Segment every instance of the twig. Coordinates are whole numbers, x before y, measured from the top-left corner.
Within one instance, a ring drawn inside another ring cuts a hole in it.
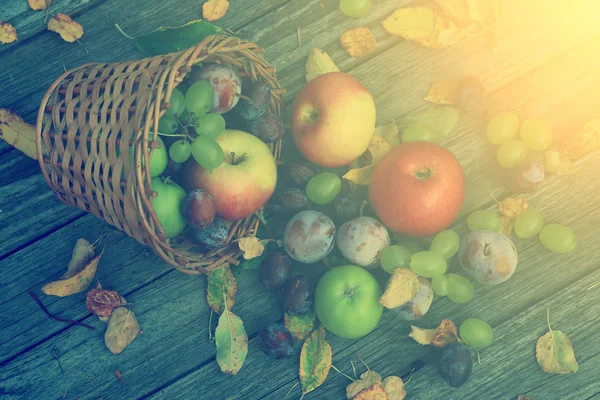
[[[350,362],[353,370],[353,374],[355,379],[358,379],[356,373],[355,364],[354,366],[354,362],[352,359]]]
[[[336,367],[332,364],[331,366],[335,371],[352,381],[355,381],[355,379],[354,379],[342,372]]]
[[[215,339],[212,333],[212,324],[213,312],[214,312],[211,308],[209,319],[209,342],[212,343],[216,340]]]
[[[115,26],[119,31],[122,35],[131,40],[135,40],[136,38],[130,35],[129,35],[123,31],[121,27],[120,27],[118,23],[115,23]]]
[[[61,318],[50,313],[46,307],[45,307],[41,301],[33,292],[29,291],[29,294],[36,302],[46,314],[47,315],[51,318],[58,321],[71,324],[79,325],[91,330],[96,330],[96,328],[81,322],[75,320],[65,319]]]
[[[89,52],[88,50],[83,44],[80,40],[76,40],[79,45],[83,48],[87,56],[88,54],[89,56]]]
[[[298,382],[296,382],[289,390],[285,397],[285,399],[287,399],[292,390],[300,383]]]
[[[302,45],[301,39],[300,28],[301,27],[298,27],[297,32],[298,43],[298,47],[292,52],[288,58],[289,59],[291,59],[295,54],[295,53],[299,51]]]
[[[46,10],[46,16],[44,20],[44,24],[47,24],[47,22],[49,18],[49,9],[50,5],[49,4],[49,0],[45,0]]]
[[[60,361],[60,356],[59,349],[55,346],[54,346],[51,353],[54,359],[56,359],[57,362],[59,367],[62,374],[64,374],[64,371]]]

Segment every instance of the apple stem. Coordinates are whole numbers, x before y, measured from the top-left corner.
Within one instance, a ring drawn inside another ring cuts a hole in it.
[[[415,177],[418,179],[423,180],[427,179],[431,177],[431,170],[428,168],[423,169],[425,170],[419,170],[415,172]]]
[[[491,244],[490,242],[485,242],[483,252],[485,256],[488,256],[490,254],[490,250]]]
[[[362,202],[359,210],[359,216],[362,217],[363,215],[364,208],[365,208],[368,203],[366,200],[362,200],[364,201]]]
[[[232,161],[231,163],[232,165],[236,165],[235,162],[235,152],[231,152]]]

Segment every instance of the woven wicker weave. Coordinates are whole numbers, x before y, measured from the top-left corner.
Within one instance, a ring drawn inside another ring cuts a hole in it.
[[[158,255],[180,271],[192,274],[207,273],[227,263],[238,264],[237,258],[241,255],[235,239],[256,233],[259,223],[258,217],[252,216],[232,223],[225,247],[204,254],[198,252],[190,241],[182,237],[168,240],[151,205],[151,197],[156,195],[151,186],[148,149],[160,147],[157,137],[159,119],[167,108],[172,91],[181,82],[192,66],[200,62],[225,64],[235,69],[240,75],[268,82],[273,89],[270,110],[281,115],[282,96],[285,92],[278,83],[274,70],[262,57],[263,49],[252,43],[231,36],[215,35],[208,37],[196,46],[181,52],[128,62],[107,64],[87,64],[65,73],[50,87],[41,104],[36,127],[38,160],[46,182],[61,201],[93,214],[125,232],[140,242],[153,248]],[[270,146],[275,158],[280,158],[281,140]]]

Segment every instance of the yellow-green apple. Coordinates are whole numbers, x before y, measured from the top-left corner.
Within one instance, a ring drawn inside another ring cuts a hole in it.
[[[367,149],[371,141],[375,127],[376,115],[375,103],[370,93],[360,82],[350,75],[342,72],[332,72],[320,76],[312,80],[303,88],[295,99],[292,108],[292,116],[291,127],[296,145],[305,158],[312,162],[321,166],[333,168],[347,165],[360,157]]]
[[[270,199],[276,186],[277,174],[276,162],[268,146],[258,138],[246,132],[235,130],[226,130],[215,139],[224,151],[226,161],[220,166],[211,170],[202,168],[192,157],[187,161],[182,172],[185,187],[189,190],[196,189],[205,189],[213,198],[217,216],[230,221],[241,219],[251,215],[257,211]]]

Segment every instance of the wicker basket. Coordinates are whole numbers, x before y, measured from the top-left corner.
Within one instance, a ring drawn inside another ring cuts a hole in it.
[[[151,205],[151,197],[156,195],[151,186],[148,149],[160,147],[157,137],[159,119],[168,107],[171,93],[196,63],[226,63],[242,76],[247,76],[254,80],[263,79],[273,87],[270,110],[281,115],[282,97],[285,92],[278,83],[274,70],[262,57],[263,49],[253,43],[226,35],[212,35],[188,50],[135,61],[109,64],[87,64],[63,74],[50,88],[43,99],[38,115],[36,130],[37,156],[46,182],[62,202],[92,213],[140,242],[153,248],[158,255],[178,270],[191,274],[207,273],[227,263],[237,264],[241,252],[235,242],[237,238],[256,234],[260,220],[254,215],[232,223],[226,245],[207,253],[199,252],[192,242],[182,236],[168,240]],[[281,154],[281,140],[269,146],[277,160]],[[128,160],[131,155],[134,160],[133,164]]]

